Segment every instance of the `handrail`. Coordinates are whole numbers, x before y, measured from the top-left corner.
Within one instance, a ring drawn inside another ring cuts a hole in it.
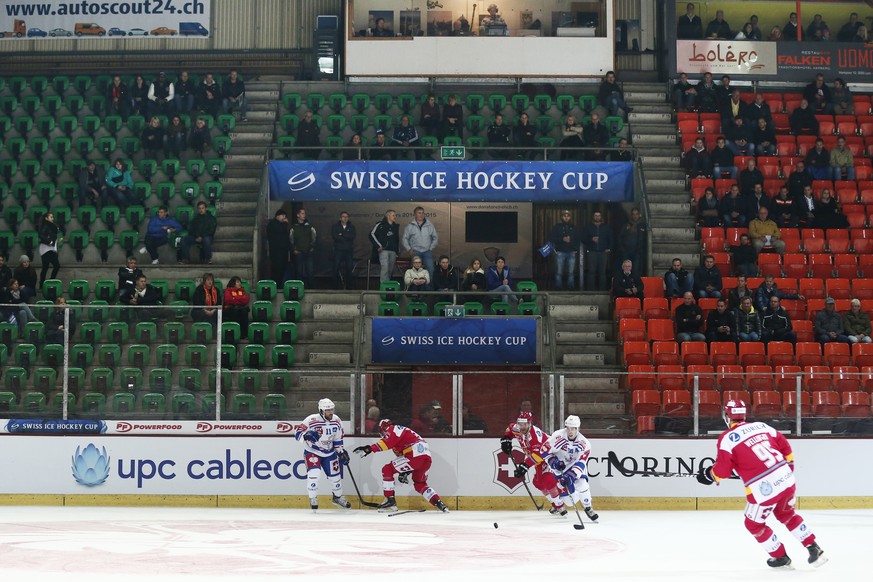
[[[356,160],[367,160],[371,151],[375,149],[385,149],[384,156],[397,157],[402,157],[409,152],[431,154],[438,153],[438,149],[442,147],[465,147],[465,152],[469,152],[467,159],[472,159],[469,154],[489,153],[490,160],[495,158],[490,156],[491,152],[516,152],[520,154],[533,153],[544,156],[542,161],[558,161],[562,152],[582,153],[600,151],[608,154],[627,150],[631,155],[631,161],[638,160],[638,149],[631,145],[625,148],[609,147],[571,147],[549,146],[520,147],[468,146],[462,144],[458,146],[450,146],[443,144],[402,147],[395,146],[388,144],[383,148],[377,148],[373,146],[328,146],[324,145],[310,146],[269,146],[267,160],[281,159],[286,152],[290,155],[316,149],[337,153],[341,155],[345,152],[357,152]],[[532,161],[526,155],[506,156],[505,161]],[[605,160],[609,161],[624,161],[622,160]],[[571,160],[575,162],[584,160]]]

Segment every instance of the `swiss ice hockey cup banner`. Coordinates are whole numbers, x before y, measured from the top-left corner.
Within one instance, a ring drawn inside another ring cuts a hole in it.
[[[0,39],[50,40],[68,37],[91,38],[148,37],[160,38],[184,36],[207,37],[210,33],[211,0],[183,0],[93,1],[85,0],[65,1],[28,1],[4,0],[0,5]]]
[[[633,200],[633,162],[543,162],[463,161],[270,161],[270,197],[274,200],[319,201],[348,200],[381,201],[412,201],[424,199],[436,202],[475,201],[507,201],[546,202],[553,201],[628,202]]]
[[[372,363],[433,364],[535,364],[537,359],[536,338],[536,318],[514,318],[510,319],[490,318],[372,318]]]

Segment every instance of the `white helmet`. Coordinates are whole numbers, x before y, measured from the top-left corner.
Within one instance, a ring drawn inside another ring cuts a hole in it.
[[[329,409],[332,410],[336,408],[333,401],[327,398],[319,399],[318,405],[319,413]]]
[[[565,428],[574,428],[579,429],[581,425],[581,422],[579,417],[575,415],[569,415],[565,421]]]

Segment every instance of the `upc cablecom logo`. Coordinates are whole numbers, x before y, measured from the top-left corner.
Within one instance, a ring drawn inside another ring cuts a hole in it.
[[[107,479],[109,475],[109,466],[110,460],[105,448],[100,449],[91,442],[84,449],[77,447],[75,453],[72,458],[72,474],[76,482],[87,487],[93,487],[103,484]]]

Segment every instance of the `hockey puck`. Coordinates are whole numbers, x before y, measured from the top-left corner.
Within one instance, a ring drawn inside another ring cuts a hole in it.
[[[496,530],[498,527],[498,523],[496,522],[494,522],[493,525]]]

